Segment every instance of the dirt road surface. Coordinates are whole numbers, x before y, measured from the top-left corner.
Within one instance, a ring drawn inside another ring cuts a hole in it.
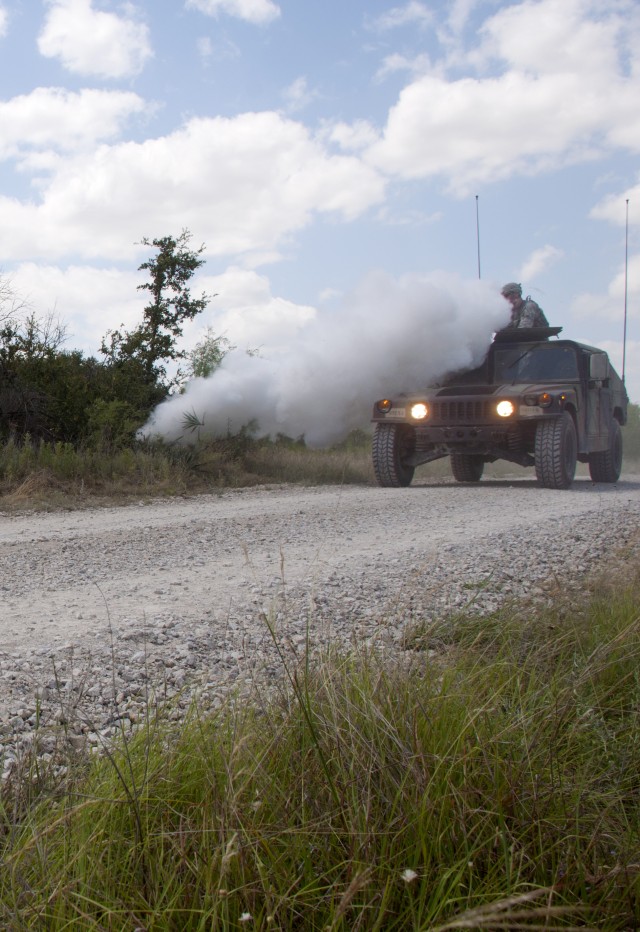
[[[251,489],[123,507],[63,513],[0,515],[0,650],[11,651],[72,639],[77,642],[102,640],[108,628],[171,615],[184,623],[220,619],[279,582],[294,588],[320,591],[336,573],[375,581],[385,577],[399,587],[411,568],[429,561],[444,550],[451,570],[461,556],[460,573],[468,569],[470,552],[479,568],[486,564],[490,539],[518,555],[528,550],[532,538],[553,541],[556,532],[579,534],[584,520],[614,546],[619,528],[638,521],[640,506],[640,477],[628,476],[612,487],[581,478],[569,491],[550,491],[528,480],[488,480],[473,486],[441,481],[399,489],[344,487]],[[587,538],[571,550],[589,560]]]
[[[570,601],[589,575],[616,559],[640,562],[640,477],[628,475],[615,485],[598,485],[580,478],[569,491],[542,490],[532,480],[484,480],[475,486],[443,481],[418,483],[406,490],[365,487],[261,488],[122,507],[46,514],[0,515],[0,782],[5,781],[30,747],[49,757],[62,737],[73,749],[100,748],[124,727],[134,729],[158,700],[178,722],[195,701],[200,709],[218,708],[229,694],[247,696],[283,679],[283,660],[316,656],[329,646],[342,649],[360,645],[394,659],[428,663],[412,646],[416,623],[458,612],[491,612],[510,599],[522,606],[563,596]]]

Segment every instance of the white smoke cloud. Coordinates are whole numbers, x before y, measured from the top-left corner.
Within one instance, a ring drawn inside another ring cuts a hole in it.
[[[371,273],[338,312],[318,312],[288,342],[263,346],[257,358],[236,350],[210,378],[190,381],[184,394],[173,396],[156,409],[142,434],[175,440],[184,435],[184,416],[194,412],[204,424],[201,435],[221,435],[238,430],[252,420],[258,420],[260,436],[282,433],[295,438],[303,434],[309,446],[322,447],[342,438],[351,429],[368,426],[372,404],[378,398],[404,390],[416,390],[448,372],[478,364],[486,352],[493,331],[507,323],[510,311],[497,286],[477,281],[466,281],[441,273],[425,276],[406,276],[397,280],[383,273]]]

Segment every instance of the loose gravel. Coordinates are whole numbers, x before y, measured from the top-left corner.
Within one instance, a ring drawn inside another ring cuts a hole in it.
[[[204,708],[218,708],[231,688],[244,689],[279,679],[283,671],[272,630],[282,651],[291,657],[329,646],[371,645],[395,658],[407,652],[405,632],[420,619],[441,617],[453,611],[491,612],[510,599],[544,602],[559,592],[583,587],[585,578],[623,556],[640,555],[640,477],[626,476],[613,487],[578,479],[569,491],[544,490],[528,479],[483,481],[477,487],[440,481],[416,483],[410,489],[277,487],[246,490],[109,509],[44,514],[0,515],[0,756],[4,778],[34,741],[42,758],[51,757],[62,735],[71,748],[100,748],[122,729],[131,730],[145,717],[150,703],[171,701],[169,714],[179,721],[195,697]]]

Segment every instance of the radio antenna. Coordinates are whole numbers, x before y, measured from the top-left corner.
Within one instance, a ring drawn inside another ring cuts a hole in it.
[[[477,259],[478,275],[478,279],[481,279],[480,249],[480,238],[479,215],[479,196],[477,195],[475,196],[476,204],[476,220],[477,242]]]
[[[625,383],[626,342],[627,326],[628,281],[628,239],[629,217],[629,200],[627,197],[626,202],[626,217],[625,240],[625,260],[624,283],[624,314],[623,337],[622,371],[621,375],[623,384]]]

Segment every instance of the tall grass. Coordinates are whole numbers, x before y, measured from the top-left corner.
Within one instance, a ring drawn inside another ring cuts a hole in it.
[[[164,496],[219,489],[278,483],[330,484],[374,481],[369,446],[312,451],[301,444],[252,440],[248,438],[238,437],[206,442],[189,447],[142,443],[132,448],[117,449],[77,448],[70,444],[60,443],[53,444],[10,441],[0,446],[0,489],[4,507],[54,507],[103,498],[120,500],[143,496]]]
[[[4,510],[15,508],[51,508],[95,503],[103,499],[111,502],[143,497],[157,497],[268,484],[374,484],[370,433],[359,430],[352,432],[341,442],[328,449],[310,449],[303,442],[280,436],[274,440],[256,439],[246,432],[220,439],[196,441],[189,445],[169,445],[161,443],[141,443],[125,449],[78,447],[65,443],[31,442],[27,436],[19,444],[12,440],[0,445],[0,493]],[[513,477],[534,478],[534,470],[499,461],[486,466],[486,478],[503,479]],[[420,467],[416,472],[416,481],[452,480],[448,457]],[[580,465],[577,474],[586,476],[588,467]]]
[[[331,651],[293,668],[282,653],[283,685],[267,696],[259,688],[252,701],[231,698],[222,710],[205,716],[196,708],[178,729],[164,716],[149,716],[146,728],[101,759],[81,760],[67,772],[66,784],[20,806],[25,782],[5,787],[0,883],[0,925],[10,929],[208,930],[212,929],[381,930],[637,928],[640,911],[640,625],[637,578],[626,590],[568,609],[530,614],[507,611],[485,618],[461,616],[417,626],[408,634],[406,655],[392,661],[362,650],[344,656]]]
[[[174,494],[185,490],[188,471],[178,457],[164,451],[142,447],[107,451],[91,448],[78,448],[66,443],[47,444],[43,442],[33,443],[28,441],[18,444],[10,441],[0,446],[0,491],[3,496],[3,505],[39,504],[60,505],[87,496],[124,496],[133,495]]]

